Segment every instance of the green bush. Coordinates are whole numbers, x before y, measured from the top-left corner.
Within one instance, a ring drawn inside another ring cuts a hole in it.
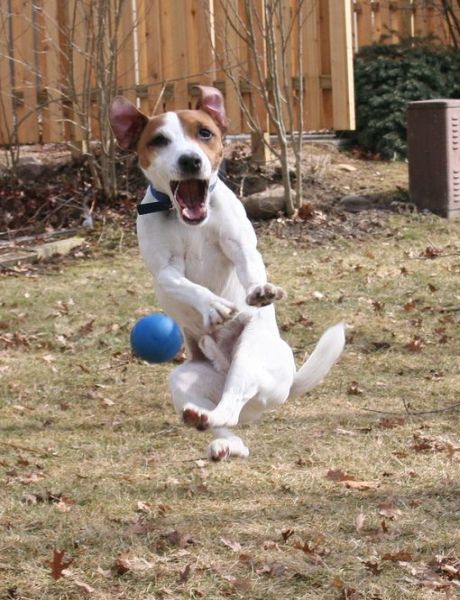
[[[377,154],[386,159],[401,159],[407,156],[406,137],[406,116],[407,104],[411,101],[439,98],[460,98],[460,51],[455,49],[438,48],[425,45],[410,47],[402,45],[374,45],[362,49],[355,58],[355,82],[357,129],[352,135],[352,142],[369,153]]]

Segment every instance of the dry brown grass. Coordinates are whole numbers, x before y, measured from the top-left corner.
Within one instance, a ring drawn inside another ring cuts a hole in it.
[[[48,271],[35,278],[8,278],[1,280],[0,427],[0,597],[25,600],[82,598],[143,600],[161,598],[333,599],[338,598],[415,599],[455,597],[458,587],[460,515],[459,480],[459,410],[416,416],[405,416],[403,401],[415,412],[439,409],[459,401],[460,311],[460,223],[425,217],[391,217],[379,235],[357,243],[343,238],[319,247],[262,236],[261,245],[273,281],[288,288],[289,299],[278,307],[279,319],[300,361],[327,325],[344,318],[350,325],[348,346],[342,360],[323,385],[242,432],[252,451],[249,460],[210,464],[203,460],[207,436],[177,425],[165,383],[171,366],[151,366],[129,359],[128,332],[139,313],[152,311],[151,283],[134,249]],[[74,559],[65,576],[55,582],[47,563],[58,548]],[[425,257],[428,245],[443,251],[432,259]],[[401,413],[400,417],[369,412],[366,408]],[[368,485],[327,478],[346,479],[345,473]]]

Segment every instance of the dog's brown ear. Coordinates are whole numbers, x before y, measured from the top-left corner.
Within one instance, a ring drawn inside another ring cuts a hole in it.
[[[226,132],[228,125],[228,121],[225,110],[223,97],[220,91],[215,87],[197,85],[196,87],[200,90],[200,96],[197,103],[196,108],[208,113],[218,125],[222,132]]]
[[[148,121],[148,117],[138,110],[132,103],[122,96],[118,96],[113,99],[110,109],[109,116],[110,123],[118,143],[123,149],[130,150],[134,150],[144,128]]]

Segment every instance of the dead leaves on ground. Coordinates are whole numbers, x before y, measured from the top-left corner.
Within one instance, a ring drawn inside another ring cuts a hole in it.
[[[361,481],[357,480],[351,475],[345,472],[340,469],[330,469],[326,475],[326,478],[332,481],[349,489],[355,490],[362,491],[373,489],[377,489],[382,484],[378,481]]]
[[[46,563],[51,569],[51,573],[50,574],[53,579],[57,580],[64,576],[64,572],[74,561],[74,559],[70,557],[63,551],[57,550],[59,549],[54,549],[52,559]]]
[[[451,442],[438,437],[425,435],[420,432],[413,433],[413,439],[410,448],[418,453],[429,452],[446,452],[449,458],[452,459],[457,452],[460,452],[460,446],[454,446]]]

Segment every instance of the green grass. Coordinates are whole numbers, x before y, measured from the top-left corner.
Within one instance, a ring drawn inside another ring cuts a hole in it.
[[[81,598],[143,600],[157,598],[198,598],[305,599],[328,598],[419,599],[455,596],[459,589],[460,462],[459,409],[418,416],[405,415],[404,403],[414,412],[437,410],[459,401],[460,379],[460,222],[414,215],[390,217],[378,234],[360,241],[339,238],[319,246],[261,234],[260,246],[269,268],[270,280],[286,288],[290,297],[278,307],[279,320],[300,364],[327,325],[344,319],[349,325],[347,352],[322,386],[306,397],[294,400],[242,433],[252,452],[249,460],[210,464],[204,460],[208,437],[179,425],[170,401],[166,378],[172,366],[151,366],[130,358],[128,331],[139,315],[155,310],[151,282],[135,248],[120,248],[107,255],[42,271],[35,277],[5,277],[1,280],[0,335],[0,597],[25,600]],[[341,469],[359,481],[380,483],[376,489],[355,490],[325,477],[330,469]],[[57,548],[75,559],[66,576],[54,582],[48,564]],[[383,501],[399,511],[394,519],[379,514]],[[382,559],[401,550],[410,553],[406,562]],[[443,251],[434,259],[423,257],[428,245]],[[365,409],[401,414],[401,422],[394,417]],[[438,554],[445,558],[436,566],[429,566]]]

